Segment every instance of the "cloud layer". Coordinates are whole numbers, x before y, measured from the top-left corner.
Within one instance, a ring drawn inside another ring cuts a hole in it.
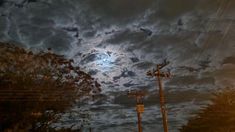
[[[149,78],[145,75],[147,70],[154,68],[156,63],[161,63],[165,58],[171,62],[167,68],[171,70],[173,77],[165,81],[165,87],[169,101],[169,115],[170,129],[174,129],[184,123],[193,114],[190,114],[196,110],[202,105],[207,103],[208,98],[202,98],[209,92],[213,91],[218,88],[229,86],[234,86],[235,73],[231,72],[235,70],[235,10],[231,7],[235,7],[235,2],[228,0],[220,0],[216,2],[213,0],[156,0],[137,0],[133,2],[132,0],[120,0],[116,1],[104,0],[37,0],[33,1],[25,0],[4,0],[0,5],[0,41],[11,42],[35,50],[42,50],[48,48],[52,48],[55,52],[66,55],[68,58],[72,58],[88,72],[99,79],[102,84],[105,97],[103,100],[93,106],[94,118],[92,121],[92,127],[97,129],[97,131],[109,131],[114,129],[117,131],[133,131],[136,127],[136,120],[134,108],[134,103],[130,99],[125,97],[125,90],[143,89],[150,92],[146,99],[147,104],[143,120],[144,130],[150,132],[156,129],[161,129],[160,116],[157,100],[152,101],[152,98],[157,98],[154,92],[156,91],[154,79]],[[182,92],[185,93],[186,98],[182,98]],[[198,94],[204,96],[188,96]]]

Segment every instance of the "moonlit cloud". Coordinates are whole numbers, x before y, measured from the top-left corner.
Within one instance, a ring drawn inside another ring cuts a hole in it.
[[[157,102],[155,80],[146,76],[146,71],[155,68],[155,64],[162,62],[165,58],[171,62],[167,68],[172,72],[173,77],[164,81],[164,85],[168,96],[172,97],[169,101],[169,119],[171,132],[177,127],[185,123],[190,116],[203,105],[207,103],[208,98],[202,98],[209,92],[213,91],[218,88],[229,86],[235,86],[234,82],[235,52],[235,9],[235,2],[231,1],[227,2],[222,0],[217,1],[211,0],[156,0],[118,0],[114,1],[106,0],[38,0],[35,2],[27,2],[27,0],[6,0],[0,4],[0,41],[9,42],[34,50],[43,50],[48,48],[52,48],[54,52],[65,55],[66,57],[71,58],[86,71],[96,78],[102,85],[104,98],[94,104],[91,109],[94,114],[92,122],[92,127],[97,129],[97,131],[123,131],[127,132],[136,130],[136,114],[134,110],[134,104],[130,98],[126,98],[126,90],[142,89],[150,92],[145,99],[147,104],[143,120],[144,130],[149,132],[162,129],[160,121],[160,114]],[[187,98],[181,98],[184,91]],[[151,98],[156,98],[153,102]]]

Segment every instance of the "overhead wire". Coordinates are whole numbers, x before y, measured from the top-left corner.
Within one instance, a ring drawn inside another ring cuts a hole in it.
[[[225,42],[227,36],[229,32],[231,25],[232,27],[233,21],[229,21],[227,26],[225,28],[223,32],[221,33],[223,34],[219,42],[221,42],[221,44],[222,46]],[[232,1],[228,0],[228,3],[227,3],[223,12],[224,15],[226,11],[226,9],[229,9],[231,4],[231,2]],[[215,49],[219,49],[218,48],[220,44],[218,45],[216,45]],[[214,54],[214,57],[218,56],[216,55],[218,54]],[[214,51],[215,53],[215,50]]]
[[[195,57],[196,58],[192,59],[192,63],[194,64],[195,62],[199,61],[202,56],[201,56],[204,52],[204,51],[206,48],[208,44],[208,42],[210,38],[209,36],[205,41],[204,44],[205,47],[200,51],[199,52]],[[201,33],[202,32],[208,33],[209,35],[209,32],[214,30],[215,28],[215,26],[212,22],[211,24],[209,20],[208,22],[208,26],[206,27],[209,27],[204,29],[205,31],[198,31],[200,32],[197,37],[194,38],[198,39],[200,37]],[[224,1],[222,0],[217,0],[219,3],[219,5],[217,9],[216,10],[215,17],[218,17],[223,7],[223,5]],[[199,26],[201,27],[205,25],[205,23],[201,22]],[[188,73],[184,73],[183,76],[184,76]],[[196,41],[195,39],[194,42]]]
[[[197,55],[194,61],[200,61],[201,58],[204,52],[208,47],[210,43],[210,41],[212,38],[210,35],[210,31],[214,31],[216,27],[216,24],[212,24],[212,23],[208,26],[208,30],[205,32],[208,33],[208,38],[205,40],[203,48],[201,51],[200,53],[199,51],[198,57]],[[220,4],[216,12],[215,18],[218,19],[220,19],[221,18],[223,14],[226,9],[227,5],[229,4],[230,0],[221,0]]]

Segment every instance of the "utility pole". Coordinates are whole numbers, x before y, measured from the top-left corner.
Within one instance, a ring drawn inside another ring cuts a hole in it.
[[[127,93],[128,97],[135,97],[136,99],[136,108],[138,120],[138,132],[142,132],[141,118],[141,114],[144,112],[144,108],[143,99],[145,95],[145,93],[141,91],[136,91],[132,92],[129,92]]]
[[[167,111],[165,105],[165,100],[164,93],[161,80],[161,77],[169,78],[172,75],[169,72],[167,73],[159,71],[168,64],[170,63],[166,61],[163,61],[165,62],[161,64],[157,64],[156,69],[151,70],[153,71],[148,71],[147,74],[147,76],[154,77],[156,78],[156,84],[157,82],[159,87],[159,91],[160,107],[162,115],[162,120],[163,124],[164,132],[168,132],[167,114]]]

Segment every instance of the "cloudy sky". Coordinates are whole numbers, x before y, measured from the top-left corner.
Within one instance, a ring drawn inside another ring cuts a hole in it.
[[[121,0],[0,0],[0,41],[5,42],[10,42],[32,50],[43,50],[51,47],[56,53],[62,54],[69,58],[71,58],[86,71],[99,80],[102,85],[102,99],[89,107],[92,112],[91,126],[95,132],[112,132],[119,131],[131,132],[137,129],[137,123],[134,99],[128,98],[125,91],[132,90],[146,90],[148,94],[145,99],[145,111],[143,114],[143,127],[145,132],[151,132],[162,129],[157,90],[154,78],[150,78],[146,76],[146,72],[151,69],[155,68],[155,64],[160,63],[165,59],[171,62],[164,70],[169,71],[173,74],[172,78],[164,79],[165,92],[167,103],[170,131],[174,132],[192,116],[201,107],[207,103],[211,92],[221,88],[234,86],[235,68],[235,1],[231,0]],[[66,117],[57,125],[66,127],[73,124],[75,128],[77,122],[74,117],[70,118]]]

